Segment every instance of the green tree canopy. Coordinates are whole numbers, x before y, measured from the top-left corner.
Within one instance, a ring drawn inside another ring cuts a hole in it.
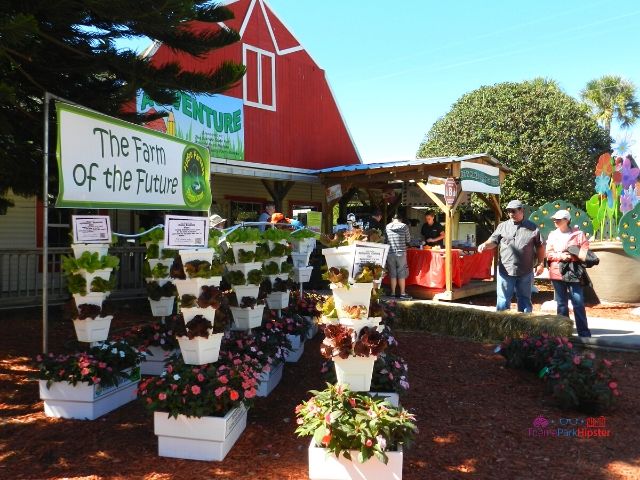
[[[62,2],[32,0],[24,2],[4,2],[0,14],[0,173],[0,214],[11,204],[4,197],[10,187],[16,194],[27,196],[41,193],[42,179],[43,98],[45,91],[112,116],[125,116],[120,110],[123,103],[134,100],[136,91],[142,87],[158,103],[171,104],[177,90],[195,93],[219,93],[237,83],[246,71],[242,64],[226,62],[208,72],[196,73],[182,71],[177,63],[170,63],[157,67],[151,65],[149,58],[142,58],[132,51],[116,48],[116,41],[123,38],[148,37],[161,42],[182,55],[200,57],[210,51],[239,41],[238,32],[220,28],[215,23],[233,18],[231,10],[207,1],[167,0],[162,2],[117,0],[73,0]],[[198,30],[186,27],[193,19],[201,22]],[[56,172],[55,164],[50,157],[51,172]],[[53,146],[54,134],[49,151],[55,152]]]
[[[614,119],[619,122],[622,127],[626,128],[634,124],[640,116],[640,104],[635,97],[636,89],[633,83],[623,79],[619,76],[606,75],[601,78],[589,81],[584,89],[581,93],[581,97],[591,110],[594,118],[601,123],[609,134],[611,130],[611,124]]]
[[[487,153],[513,170],[502,185],[502,198],[506,200],[517,198],[532,206],[538,206],[559,197],[580,206],[591,196],[593,189],[594,168],[599,154],[610,150],[611,140],[606,132],[591,118],[587,107],[564,93],[554,81],[539,79],[518,83],[502,83],[491,86],[484,86],[462,96],[447,114],[436,122],[426,135],[416,154],[419,158],[477,153]]]

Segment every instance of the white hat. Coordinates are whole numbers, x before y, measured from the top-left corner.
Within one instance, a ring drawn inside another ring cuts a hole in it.
[[[553,219],[564,219],[569,220],[571,219],[571,215],[569,211],[564,209],[561,209],[554,213],[551,217]]]
[[[209,221],[210,227],[214,227],[226,221],[226,219],[222,218],[220,215],[216,214],[209,216]]]

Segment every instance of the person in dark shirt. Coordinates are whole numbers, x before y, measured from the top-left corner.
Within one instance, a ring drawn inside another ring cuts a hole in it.
[[[427,246],[433,247],[435,246],[444,247],[443,239],[445,235],[444,228],[440,223],[435,221],[435,214],[429,211],[425,215],[425,222],[421,229],[421,234]]]
[[[382,212],[379,210],[375,210],[370,219],[368,223],[368,229],[376,229],[382,232],[383,234],[385,231],[386,225],[382,225]]]

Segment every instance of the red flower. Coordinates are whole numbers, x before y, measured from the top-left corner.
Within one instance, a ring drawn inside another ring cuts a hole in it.
[[[235,390],[231,390],[230,393],[230,398],[233,402],[234,401],[238,400],[240,396],[239,395]]]
[[[321,441],[322,444],[327,445],[330,443],[332,437],[330,432],[324,436],[323,437]]]
[[[191,388],[191,392],[195,395],[199,395],[201,392],[201,388],[197,385],[193,385]]]

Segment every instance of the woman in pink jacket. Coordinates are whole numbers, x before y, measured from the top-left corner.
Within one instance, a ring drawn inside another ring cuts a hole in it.
[[[549,267],[549,275],[555,291],[555,299],[557,303],[557,314],[569,317],[568,302],[570,298],[573,307],[577,332],[580,337],[591,337],[591,333],[588,327],[586,312],[585,308],[583,287],[579,281],[573,282],[564,281],[560,266],[560,262],[573,262],[585,257],[589,247],[589,243],[584,233],[577,228],[572,228],[570,224],[571,218],[570,212],[566,210],[559,210],[552,216],[556,229],[550,233],[546,243],[546,256]],[[580,248],[580,258],[567,252],[567,247],[576,246]]]

